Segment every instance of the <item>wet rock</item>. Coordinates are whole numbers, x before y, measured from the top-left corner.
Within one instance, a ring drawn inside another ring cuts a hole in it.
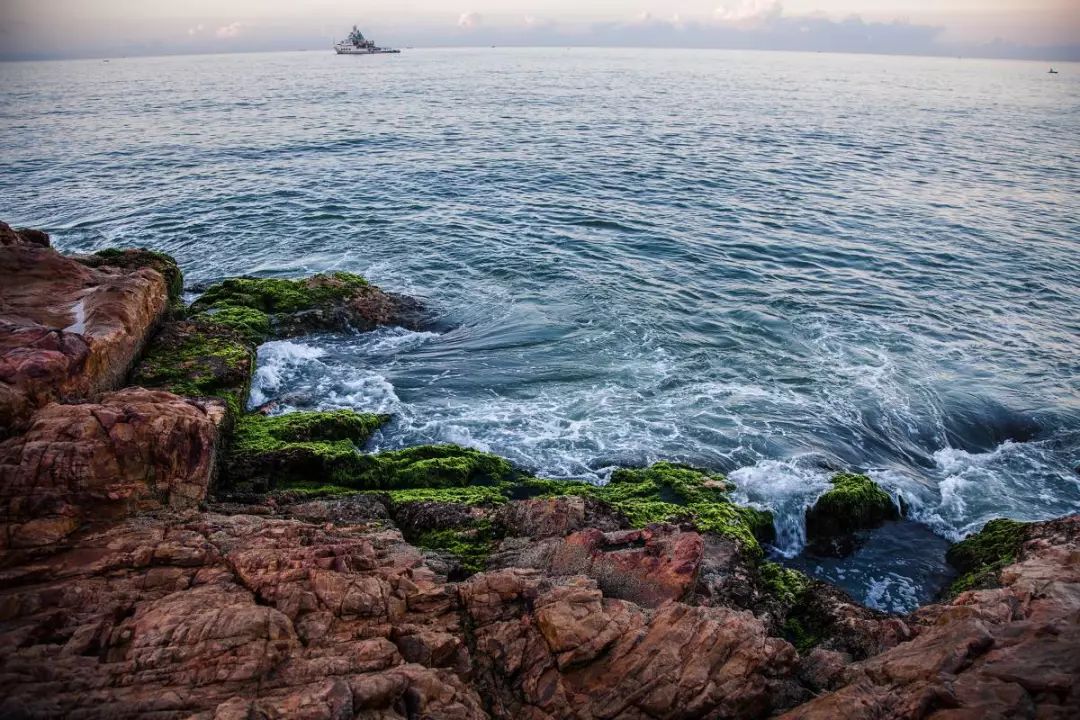
[[[946,590],[946,596],[954,596],[962,591],[997,585],[999,573],[1004,567],[1013,563],[1020,552],[1027,535],[1029,525],[1007,519],[997,519],[989,522],[982,529],[950,547],[946,554],[946,560],[962,574]]]
[[[248,396],[255,359],[254,349],[231,329],[210,324],[183,320],[168,322],[153,339],[131,376],[130,383],[145,387],[163,390],[188,397],[218,397],[225,401],[236,415],[241,412]]]
[[[31,548],[55,544],[76,530],[83,522],[121,518],[146,509],[195,507],[205,496],[216,469],[220,427],[226,408],[217,401],[199,402],[137,388],[105,394],[97,404],[49,405],[34,414],[29,431],[0,443],[0,548]]]
[[[148,268],[131,270],[110,267],[90,268],[49,248],[46,235],[32,231],[14,231],[4,224],[0,229],[0,352],[0,437],[8,436],[25,428],[34,410],[56,400],[70,401],[95,398],[98,393],[119,387],[144,344],[166,314],[168,303],[167,281],[158,271]]]
[[[340,410],[320,412],[302,412],[273,416],[254,414],[243,415],[237,420],[234,440],[225,464],[225,479],[233,487],[248,485],[261,489],[308,482],[317,485],[332,484],[361,487],[354,483],[354,477],[359,474],[362,460],[357,451],[379,427],[389,420],[389,416]]]

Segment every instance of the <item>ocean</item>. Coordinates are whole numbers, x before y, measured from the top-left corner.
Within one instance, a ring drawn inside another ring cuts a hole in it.
[[[777,513],[776,556],[838,583],[874,607],[902,611],[932,597],[947,576],[943,548],[993,517],[1037,520],[1080,511],[1080,65],[1061,65],[1057,76],[1038,63],[964,59],[681,50],[485,48],[412,50],[396,56],[355,57],[313,52],[0,64],[0,219],[47,230],[65,252],[142,245],[174,254],[193,293],[210,281],[237,274],[292,277],[327,270],[357,271],[384,288],[421,297],[429,308],[430,328],[270,342],[261,348],[251,405],[277,400],[280,408],[354,408],[395,414],[371,448],[449,441],[495,452],[542,476],[604,482],[613,468],[669,459],[726,472],[742,500]],[[864,470],[907,506],[914,523],[886,526],[855,556],[840,562],[803,558],[802,513],[837,470]]]

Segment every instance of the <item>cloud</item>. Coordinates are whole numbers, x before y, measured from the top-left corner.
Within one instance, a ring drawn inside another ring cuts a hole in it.
[[[713,13],[713,18],[720,23],[746,27],[761,24],[779,18],[783,13],[782,3],[778,0],[723,0]]]
[[[475,29],[481,26],[484,18],[479,13],[473,12],[467,12],[460,15],[458,22],[458,27],[469,30]]]
[[[215,36],[219,39],[230,39],[238,37],[241,33],[242,25],[238,22],[234,22],[216,29]]]
[[[192,36],[202,33],[204,29],[204,24],[199,24],[193,27],[192,27],[187,30],[187,35]]]

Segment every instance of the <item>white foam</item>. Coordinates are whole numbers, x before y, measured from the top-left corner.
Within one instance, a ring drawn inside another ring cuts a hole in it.
[[[797,458],[789,461],[764,460],[754,465],[741,468],[729,474],[729,478],[736,484],[736,490],[733,494],[735,501],[773,512],[776,537],[775,549],[786,557],[795,557],[806,545],[805,512],[830,486],[828,481],[830,474],[823,470],[801,466]]]
[[[387,327],[378,329],[364,335],[358,344],[357,350],[368,354],[379,355],[389,355],[411,350],[440,337],[437,333],[422,331],[413,331],[400,327]]]
[[[249,407],[256,407],[263,404],[280,391],[291,371],[295,371],[298,367],[315,362],[325,355],[325,350],[313,346],[286,340],[267,342],[259,347],[257,353],[257,368],[252,383]]]
[[[918,590],[910,578],[888,571],[883,577],[869,579],[866,594],[863,600],[864,604],[868,607],[886,612],[908,612],[919,605]]]
[[[954,541],[978,529],[990,519],[1004,516],[1022,520],[1032,520],[1066,514],[1080,509],[1080,501],[1067,499],[1074,493],[1061,491],[1070,485],[1074,490],[1080,487],[1080,480],[1056,458],[1052,449],[1042,442],[1019,442],[1007,441],[987,452],[977,454],[948,446],[934,453],[937,497],[913,499],[905,495],[911,506],[913,517],[927,524],[939,534]]]

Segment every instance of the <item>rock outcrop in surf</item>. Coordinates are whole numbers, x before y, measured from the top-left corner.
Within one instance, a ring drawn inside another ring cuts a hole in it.
[[[604,487],[539,479],[495,455],[447,444],[368,454],[362,445],[388,418],[346,411],[267,415],[244,412],[257,343],[310,331],[362,331],[384,323],[419,322],[419,305],[342,273],[296,281],[239,279],[212,286],[188,309],[177,301],[181,275],[169,257],[147,251],[104,252],[78,262],[49,249],[47,235],[0,226],[0,414],[6,437],[0,444],[0,715],[25,717],[288,718],[847,718],[1072,717],[1080,705],[1080,515],[1037,524],[996,522],[949,553],[962,575],[946,600],[898,617],[863,608],[838,589],[767,560],[763,547],[773,539],[770,514],[734,502],[730,483],[718,473],[670,463],[617,471]],[[888,495],[859,476],[842,476],[812,515],[822,538],[839,538],[896,516]]]

